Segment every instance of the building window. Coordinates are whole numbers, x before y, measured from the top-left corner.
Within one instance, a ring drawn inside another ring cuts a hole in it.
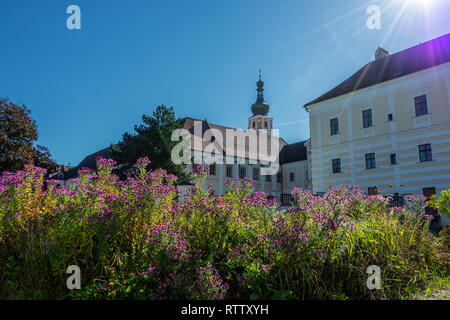
[[[210,164],[212,165],[209,165],[210,172],[208,173],[211,175],[216,175],[216,165],[214,164]]]
[[[246,177],[246,167],[242,166],[240,166],[239,169],[239,178],[242,178]]]
[[[388,114],[388,121],[393,121],[393,114]]]
[[[375,153],[369,153],[364,155],[366,156],[365,157],[366,169],[369,169],[376,168],[375,155]]]
[[[330,129],[331,135],[334,135],[339,134],[339,123],[338,118],[332,118],[334,119],[330,119]]]
[[[378,195],[378,190],[377,186],[371,186],[373,187],[368,187],[368,195]]]
[[[427,99],[426,95],[422,95],[414,98],[415,108],[416,117],[428,114]]]
[[[267,182],[271,182],[272,180],[272,176],[270,175],[266,175],[265,181],[266,179]]]
[[[232,177],[233,175],[233,167],[232,165],[228,165],[226,168],[226,176],[228,177]]]
[[[341,159],[333,159],[332,162],[332,172],[335,173],[341,173]]]
[[[397,164],[396,155],[397,154],[390,154],[390,164],[393,165]]]
[[[277,172],[277,183],[281,183],[282,181],[282,173],[281,172]]]
[[[363,121],[363,128],[373,127],[372,115],[372,111],[373,110],[370,109],[362,111]]]
[[[436,188],[434,187],[430,187],[426,188],[423,188],[423,195],[429,200],[432,195],[436,195]],[[431,215],[435,216],[438,215],[438,211],[437,209],[430,206],[426,206],[428,207],[425,207],[425,214]]]
[[[260,173],[260,169],[258,168],[253,168],[253,180],[259,180]]]
[[[255,128],[256,124],[255,125],[255,121],[252,122],[252,127]]]
[[[264,127],[267,128],[267,121],[264,122]]]
[[[289,175],[289,182],[294,182],[295,178],[294,172],[290,172]]]
[[[431,144],[425,144],[423,145],[419,145],[419,152],[420,162],[432,161],[432,153]]]

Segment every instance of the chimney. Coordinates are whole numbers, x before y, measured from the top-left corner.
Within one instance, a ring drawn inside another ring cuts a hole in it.
[[[389,52],[386,50],[380,47],[378,47],[375,52],[375,60],[377,60],[384,57],[389,55]]]

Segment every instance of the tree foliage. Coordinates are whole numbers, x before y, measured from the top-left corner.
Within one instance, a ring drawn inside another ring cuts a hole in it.
[[[8,99],[0,98],[0,172],[7,171],[14,171],[23,169],[24,165],[31,164],[37,165],[51,171],[55,168],[55,163],[51,158],[49,150],[45,147],[39,145],[34,146],[35,141],[38,139],[37,126],[35,121],[30,116],[30,110],[24,105],[20,106],[12,102]]]
[[[450,189],[445,189],[447,190],[442,190],[440,196],[436,198],[436,195],[432,195],[430,198],[429,204],[435,208],[439,210],[439,214],[444,215],[448,217],[450,217]]]
[[[150,168],[153,169],[163,168],[169,173],[173,174],[179,177],[181,182],[185,182],[188,178],[186,174],[183,166],[174,164],[171,160],[171,152],[173,148],[178,142],[176,141],[171,141],[172,132],[176,129],[183,127],[182,119],[176,118],[173,107],[167,107],[163,105],[157,107],[152,116],[142,115],[142,123],[134,127],[134,133],[127,132],[123,134],[122,141],[114,145],[111,145],[111,157],[117,162],[118,168],[114,171],[121,177],[130,176],[133,168],[137,160],[142,157],[148,157],[151,161]]]

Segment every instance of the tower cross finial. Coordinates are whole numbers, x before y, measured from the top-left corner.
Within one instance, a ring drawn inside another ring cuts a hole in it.
[[[261,69],[259,69],[259,80],[261,80]]]

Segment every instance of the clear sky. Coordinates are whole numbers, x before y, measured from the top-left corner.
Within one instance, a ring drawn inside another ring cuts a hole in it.
[[[255,100],[258,69],[262,69],[266,100],[270,105],[275,127],[280,128],[280,134],[289,144],[309,138],[308,115],[301,106],[338,84],[372,59],[376,47],[381,46],[393,53],[450,32],[450,0],[382,0],[378,1],[356,0],[257,0],[69,0],[0,0],[0,95],[30,108],[39,128],[39,143],[48,147],[57,163],[76,165],[87,155],[118,141],[124,131],[131,131],[134,125],[140,123],[142,114],[151,114],[156,106],[162,104],[174,107],[178,117],[195,117],[226,126],[246,128],[251,105]],[[81,9],[81,30],[66,29],[67,7],[76,3]],[[368,30],[366,8],[373,3],[382,9],[380,30]]]

